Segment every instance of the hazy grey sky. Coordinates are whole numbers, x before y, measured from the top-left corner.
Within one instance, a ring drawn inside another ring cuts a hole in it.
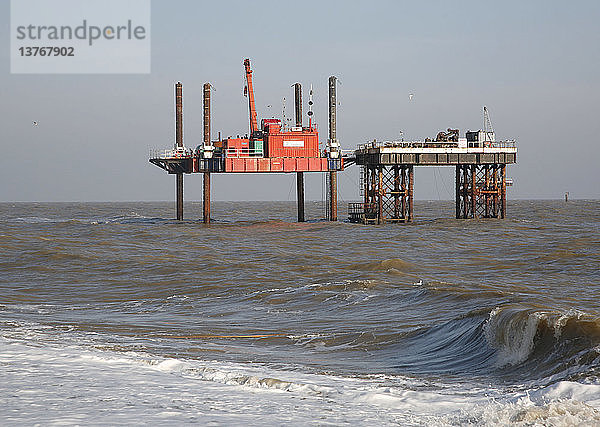
[[[498,137],[518,139],[518,163],[507,170],[515,182],[508,198],[560,198],[568,190],[573,198],[600,198],[600,125],[598,103],[600,99],[600,1],[360,1],[218,1],[152,1],[152,72],[147,75],[10,75],[9,46],[9,0],[0,0],[2,48],[0,52],[0,201],[173,200],[175,178],[147,162],[150,148],[169,148],[174,142],[173,83],[183,82],[185,145],[195,147],[202,139],[202,83],[213,83],[213,136],[243,134],[248,131],[247,99],[243,97],[243,57],[251,58],[259,118],[281,114],[281,98],[293,99],[292,83],[314,84],[316,119],[320,127],[320,141],[327,140],[327,76],[339,77],[338,135],[344,150],[371,139],[396,139],[403,130],[405,138],[425,138],[449,127],[474,130],[482,127],[482,105],[487,105]],[[214,175],[212,193],[215,200],[295,200],[294,175]],[[453,168],[416,168],[415,196],[419,199],[453,199]],[[342,200],[357,198],[357,170],[354,166],[339,177]],[[201,194],[201,175],[185,175],[185,199],[198,200]],[[321,199],[322,174],[307,174],[306,185],[307,199]]]

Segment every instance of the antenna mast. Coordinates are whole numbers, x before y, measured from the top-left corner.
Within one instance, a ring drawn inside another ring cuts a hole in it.
[[[308,101],[309,109],[308,113],[309,119],[309,129],[312,130],[312,117],[313,113],[312,109],[313,101],[313,88],[311,83],[310,87],[309,96],[309,103]]]
[[[285,112],[286,106],[286,99],[287,98],[283,97],[282,102],[282,129],[285,130],[286,128],[286,116]]]

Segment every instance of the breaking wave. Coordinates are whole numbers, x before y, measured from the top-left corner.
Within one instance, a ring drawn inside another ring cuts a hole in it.
[[[537,376],[548,376],[554,379],[574,379],[591,375],[597,378],[600,371],[600,319],[581,312],[574,311],[562,312],[543,311],[519,307],[508,306],[493,309],[484,326],[485,337],[489,345],[497,351],[496,366],[504,370],[522,373],[535,372]]]
[[[560,312],[543,311],[519,306],[507,305],[484,311],[475,311],[463,317],[406,334],[387,350],[394,363],[393,367],[402,372],[416,373],[495,375],[515,380],[529,380],[544,379],[546,384],[561,380],[598,380],[600,376],[600,319],[577,311]]]

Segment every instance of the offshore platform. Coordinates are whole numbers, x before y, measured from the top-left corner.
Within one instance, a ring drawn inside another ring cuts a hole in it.
[[[398,222],[412,222],[413,216],[414,166],[452,166],[456,167],[455,192],[456,218],[504,218],[506,214],[506,187],[513,184],[506,176],[506,165],[516,162],[516,141],[496,141],[486,106],[484,108],[484,130],[466,133],[465,137],[459,137],[459,129],[449,129],[445,132],[439,132],[435,139],[426,139],[422,141],[397,141],[373,142],[361,145],[354,151],[353,158],[349,160],[361,166],[360,185],[363,202],[349,204],[349,218],[351,222],[373,223]]]
[[[302,92],[300,83],[295,83],[295,126],[288,128],[287,124],[277,118],[263,118],[259,129],[255,104],[251,67],[249,59],[244,59],[245,81],[244,94],[248,97],[250,124],[250,132],[246,137],[226,138],[211,141],[210,83],[205,83],[203,89],[204,134],[203,144],[194,149],[183,147],[183,107],[182,84],[178,82],[175,86],[176,126],[176,140],[174,149],[156,153],[150,157],[150,162],[176,175],[177,220],[183,220],[183,174],[200,173],[204,174],[203,185],[203,222],[210,223],[210,173],[296,173],[297,186],[298,222],[304,221],[304,172],[324,172],[328,174],[329,192],[327,215],[330,220],[337,221],[337,172],[343,170],[344,166],[336,136],[336,76],[329,77],[329,137],[326,150],[320,151],[317,126],[312,121],[312,88],[310,92],[308,118],[308,126],[303,126],[302,113]]]
[[[516,162],[516,141],[496,141],[486,107],[484,107],[484,130],[466,133],[465,137],[460,137],[458,129],[450,129],[424,141],[374,141],[361,145],[352,153],[343,154],[336,133],[336,76],[329,77],[329,133],[324,149],[320,151],[317,126],[312,119],[312,86],[309,95],[308,126],[304,126],[302,114],[302,89],[300,83],[295,83],[295,126],[289,126],[280,118],[263,118],[259,128],[255,104],[250,59],[244,59],[245,79],[244,95],[248,97],[249,113],[249,134],[243,137],[233,137],[211,140],[211,84],[205,83],[203,89],[203,112],[204,126],[203,143],[194,149],[184,147],[183,139],[183,90],[180,81],[175,86],[176,135],[174,148],[152,153],[149,161],[176,176],[176,210],[178,220],[183,220],[183,174],[203,173],[203,221],[210,224],[210,173],[296,173],[298,222],[304,221],[304,172],[319,172],[327,174],[327,220],[337,221],[337,173],[354,164],[360,165],[360,190],[363,200],[348,206],[349,221],[361,223],[411,222],[413,217],[414,166],[454,166],[456,170],[456,218],[504,218],[506,214],[506,187],[511,183],[506,177],[506,165]]]

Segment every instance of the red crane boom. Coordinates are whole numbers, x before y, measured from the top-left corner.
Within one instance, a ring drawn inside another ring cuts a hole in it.
[[[252,71],[250,67],[250,60],[245,58],[244,63],[246,75],[246,80],[249,102],[250,124],[250,137],[252,140],[258,131],[257,118],[252,81]]]

